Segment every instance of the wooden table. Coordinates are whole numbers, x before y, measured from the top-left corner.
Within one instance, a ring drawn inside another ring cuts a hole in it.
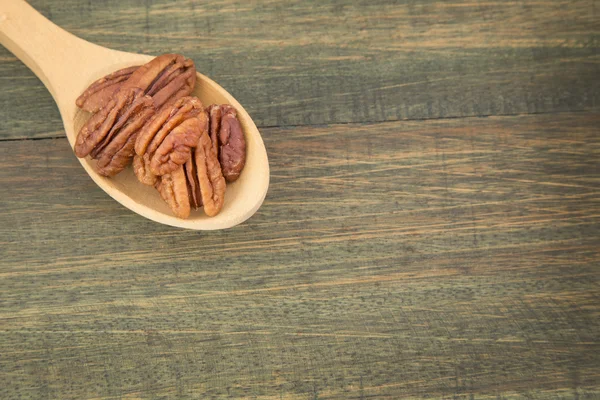
[[[253,399],[546,398],[591,399],[600,397],[600,10],[597,0],[559,1],[285,1],[31,0],[31,4],[60,26],[90,41],[121,50],[154,54],[178,51],[197,61],[198,69],[220,83],[245,105],[262,132],[270,159],[271,187],[261,210],[242,226],[219,232],[192,232],[155,224],[125,209],[102,192],[83,171],[65,139],[57,108],[40,81],[4,48],[0,48],[0,399],[171,399],[244,398]]]

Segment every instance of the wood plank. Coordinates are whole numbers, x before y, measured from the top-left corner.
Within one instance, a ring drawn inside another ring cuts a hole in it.
[[[245,105],[259,127],[437,118],[585,110],[597,107],[600,102],[600,20],[593,0],[523,2],[519,1],[379,1],[343,2],[338,0],[274,2],[220,1],[114,0],[82,2],[75,0],[31,0],[31,4],[60,26],[90,41],[120,50],[147,53],[182,52],[195,60],[200,70],[220,83]],[[61,135],[62,127],[57,110],[41,83],[2,47],[0,51],[0,121],[0,138],[45,137]]]
[[[157,225],[127,211],[97,188],[80,168],[65,139],[1,142],[0,152],[0,398],[258,398],[262,399],[471,398],[595,398],[600,396],[599,284],[600,242],[599,113],[566,113],[562,114],[263,129],[272,167],[272,185],[263,208],[246,224],[224,232],[190,232]]]

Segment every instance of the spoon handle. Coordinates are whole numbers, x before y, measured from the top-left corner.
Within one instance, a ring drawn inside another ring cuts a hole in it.
[[[56,99],[57,89],[61,88],[68,80],[71,70],[70,66],[74,65],[77,52],[83,41],[60,28],[44,17],[23,0],[11,0],[2,2],[0,6],[0,43],[8,49],[36,74]]]
[[[38,76],[51,93],[62,112],[64,106],[72,106],[75,98],[90,82],[90,75],[101,65],[106,65],[107,61],[122,58],[125,53],[108,49],[83,40],[62,29],[43,16],[23,0],[1,0],[0,5],[0,43],[8,49]]]

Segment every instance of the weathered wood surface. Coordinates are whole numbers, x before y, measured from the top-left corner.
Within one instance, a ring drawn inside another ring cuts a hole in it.
[[[202,233],[178,230],[147,221],[115,203],[90,181],[63,139],[8,141],[0,145],[0,237],[2,248],[0,279],[0,399],[172,398],[347,399],[388,398],[598,398],[600,394],[599,288],[600,238],[599,113],[586,113],[476,118],[263,129],[272,167],[272,186],[264,205],[250,221],[231,230]]]
[[[175,51],[182,52],[196,61],[200,70],[221,84],[245,106],[260,127],[271,126],[378,121],[587,110],[600,104],[600,23],[598,2],[594,0],[536,1],[409,0],[401,1],[234,1],[106,0],[102,1],[56,0],[30,0],[31,4],[56,23],[75,34],[96,43],[119,50],[156,54]],[[37,78],[7,51],[0,48],[0,137],[11,138],[61,136],[60,118],[52,99]]]
[[[0,399],[191,399],[224,398],[272,399],[527,398],[599,399],[600,395],[600,8],[595,0],[557,1],[206,1],[129,0],[77,1],[30,0],[31,4],[60,26],[88,40],[116,49],[154,54],[176,50],[193,58],[202,70],[236,96],[261,126],[271,163],[271,187],[262,209],[245,224],[223,232],[190,232],[151,223],[120,206],[93,184],[70,151],[56,107],[40,81],[2,47],[0,52]]]

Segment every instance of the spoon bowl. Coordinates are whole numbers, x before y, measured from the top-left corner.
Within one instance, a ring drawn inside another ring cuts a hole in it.
[[[63,30],[45,18],[22,0],[13,0],[0,6],[0,42],[27,65],[42,81],[55,99],[60,112],[68,141],[73,149],[78,131],[91,115],[77,108],[74,100],[95,80],[119,69],[148,62],[153,56],[116,51],[90,43]],[[269,167],[267,154],[260,133],[246,111],[226,90],[204,75],[197,73],[196,85],[192,94],[200,99],[205,106],[212,104],[229,104],[236,108],[246,141],[246,164],[238,180],[227,184],[224,204],[220,213],[213,217],[206,216],[202,210],[192,211],[188,219],[176,218],[154,188],[139,183],[133,172],[131,166],[112,178],[107,178],[96,173],[94,167],[95,161],[88,158],[78,160],[97,185],[113,198],[129,209],[151,220],[168,225],[197,230],[212,230],[229,228],[246,220],[258,210],[266,195],[269,183]]]

